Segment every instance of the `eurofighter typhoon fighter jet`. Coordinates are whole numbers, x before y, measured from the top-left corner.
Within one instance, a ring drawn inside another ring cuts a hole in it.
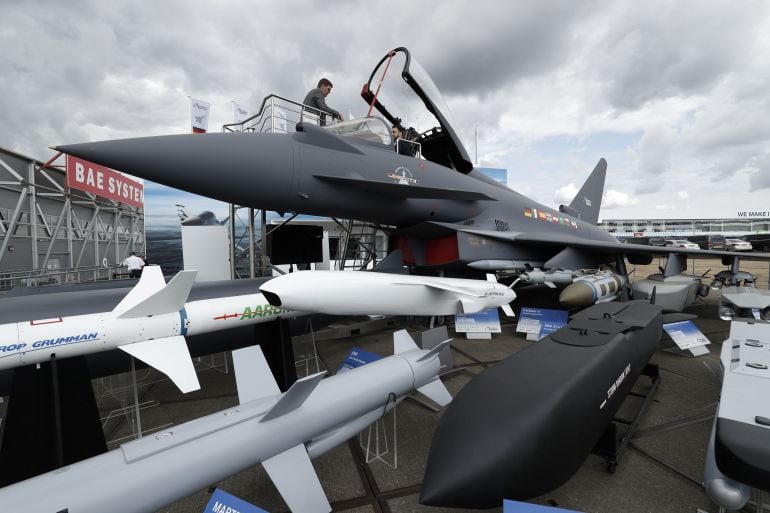
[[[613,264],[617,273],[624,275],[623,255],[632,263],[649,264],[652,253],[667,254],[727,256],[735,253],[667,247],[651,247],[617,243],[614,237],[597,226],[607,165],[601,158],[572,202],[556,210],[539,204],[477,171],[459,137],[448,108],[431,78],[405,47],[399,47],[382,57],[360,93],[369,106],[368,117],[322,127],[300,120],[289,133],[262,133],[248,132],[170,135],[58,146],[57,150],[165,185],[228,202],[261,209],[359,220],[377,224],[391,234],[390,249],[400,249],[405,263],[418,273],[439,269],[455,275],[503,270],[521,273],[525,282],[534,283],[526,274],[534,269],[580,274],[582,269],[599,269],[602,264]],[[391,133],[391,125],[401,126],[404,137],[397,141]],[[547,273],[539,272],[543,283],[552,284]]]

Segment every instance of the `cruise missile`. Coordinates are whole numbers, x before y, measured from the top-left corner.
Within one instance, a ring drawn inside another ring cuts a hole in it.
[[[445,278],[360,271],[301,271],[274,278],[259,288],[269,303],[275,307],[337,315],[444,315],[469,314],[492,308],[501,307],[507,315],[514,316],[509,303],[517,297],[512,289],[496,282],[494,275],[487,275],[487,281],[469,279]]]
[[[657,347],[662,325],[661,307],[640,301],[595,304],[575,315],[567,326],[477,375],[458,393],[442,417],[433,436],[419,502],[427,505],[485,509],[499,506],[504,499],[527,500],[553,490],[573,476],[600,438]]]
[[[185,336],[212,332],[233,327],[237,319],[239,325],[261,323],[280,317],[290,317],[300,314],[269,305],[263,296],[255,290],[252,294],[219,297],[187,302],[197,271],[182,271],[166,284],[159,266],[145,266],[140,280],[112,310],[76,315],[66,315],[0,324],[0,370],[49,361],[54,356],[59,359],[115,349],[120,349],[165,374],[185,393],[200,388],[187,345]],[[68,305],[61,303],[59,312],[66,312]],[[45,311],[49,315],[58,310],[49,308]],[[34,316],[36,311],[30,310],[27,315]]]
[[[260,349],[251,347],[234,351],[234,364],[240,405],[125,444],[112,451],[1,489],[0,500],[4,511],[25,511],[87,513],[150,513],[258,463],[262,464],[291,511],[295,513],[327,513],[331,509],[310,460],[328,451],[374,422],[415,389],[439,404],[445,406],[452,398],[438,377],[440,366],[438,354],[449,340],[429,351],[419,349],[403,329],[394,334],[394,355],[325,379],[322,372],[297,381],[287,392],[281,394]]]
[[[589,306],[593,304],[614,300],[620,295],[623,287],[627,282],[625,277],[614,273],[608,270],[604,270],[594,273],[585,275],[578,277],[561,292],[559,298],[559,302],[563,305],[569,308],[579,308]]]

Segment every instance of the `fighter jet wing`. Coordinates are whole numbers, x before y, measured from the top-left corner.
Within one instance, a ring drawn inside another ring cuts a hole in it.
[[[740,257],[744,259],[765,259],[770,258],[770,253],[754,253],[708,250],[672,247],[664,247],[601,241],[549,233],[517,232],[503,232],[491,230],[474,229],[459,225],[454,225],[458,231],[477,234],[491,238],[524,244],[558,246],[568,246],[600,253],[617,254],[621,253],[632,254],[685,254],[695,256],[717,256]],[[448,227],[449,223],[437,223]]]
[[[498,201],[493,198],[482,193],[474,191],[428,187],[417,185],[392,182],[384,182],[348,177],[315,174],[314,177],[324,181],[366,192],[390,195],[405,199],[409,198],[430,199],[446,199],[466,201]]]

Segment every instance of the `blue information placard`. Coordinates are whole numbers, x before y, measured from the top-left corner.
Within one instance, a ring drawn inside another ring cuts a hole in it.
[[[217,488],[212,495],[210,500],[204,509],[204,513],[268,513],[268,512],[226,492]]]
[[[503,513],[556,513],[560,512],[567,513],[582,513],[575,510],[570,510],[539,505],[509,500],[504,500],[503,509]]]
[[[501,333],[501,329],[497,307],[491,309],[485,310],[472,314],[455,315],[455,331],[459,333]]]
[[[354,347],[346,357],[338,369],[337,374],[362,366],[377,360],[382,359],[382,356]]]
[[[709,344],[710,342],[691,320],[664,324],[663,328],[666,332],[680,349],[688,349]]]
[[[568,312],[564,310],[559,310],[535,308],[522,307],[520,311],[519,320],[515,331],[536,335],[538,340],[552,333],[565,326],[568,321]]]

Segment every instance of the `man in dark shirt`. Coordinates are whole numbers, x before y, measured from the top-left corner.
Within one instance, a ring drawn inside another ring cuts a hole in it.
[[[329,114],[334,118],[344,121],[343,117],[340,112],[327,106],[324,98],[329,95],[333,86],[331,82],[326,77],[319,80],[317,88],[310,91],[306,96],[303,102],[306,105],[324,113],[324,112]],[[320,120],[320,125],[325,125],[325,116],[321,113]]]

